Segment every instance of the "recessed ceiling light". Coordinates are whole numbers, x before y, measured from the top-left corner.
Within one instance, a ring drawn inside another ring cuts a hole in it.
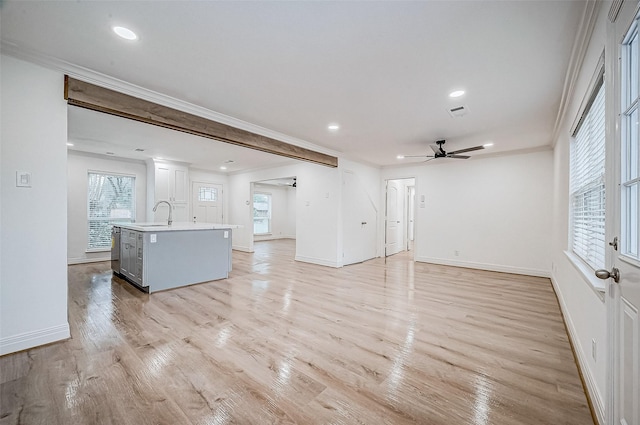
[[[332,131],[335,131],[339,129],[341,127],[337,124],[330,124],[329,126],[328,124],[328,129]]]
[[[119,26],[115,26],[114,28],[113,26],[113,31],[119,36],[127,40],[135,40],[138,38],[136,34],[134,32],[127,28]]]
[[[495,144],[492,142],[488,143],[487,143],[482,146],[485,147],[485,148],[493,146]]]
[[[455,98],[459,97],[465,94],[465,91],[463,90],[458,90],[451,92],[449,95],[450,97]]]
[[[69,146],[74,146],[74,144],[69,142],[67,142],[66,145]]]
[[[397,159],[403,159],[406,157],[403,155],[397,155]]]
[[[220,168],[221,170],[225,170],[228,168],[225,166],[221,166]]]

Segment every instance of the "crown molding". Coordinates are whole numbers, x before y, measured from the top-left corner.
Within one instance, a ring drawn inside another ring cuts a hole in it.
[[[340,156],[342,153],[306,141],[220,113],[167,95],[147,89],[107,75],[45,54],[31,49],[27,49],[9,41],[2,40],[0,44],[0,53],[55,70],[74,78],[115,91],[204,118],[267,137],[332,156]]]
[[[588,0],[585,4],[581,21],[573,43],[572,51],[565,77],[562,95],[551,140],[551,145],[554,149],[558,139],[561,126],[564,121],[571,100],[574,94],[575,86],[583,64],[589,44],[597,19],[600,2],[593,0]]]

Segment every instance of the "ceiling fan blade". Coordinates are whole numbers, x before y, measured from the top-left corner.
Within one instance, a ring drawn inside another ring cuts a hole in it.
[[[402,157],[407,158],[433,158],[433,155],[405,155]]]
[[[429,145],[436,155],[437,154],[443,153],[442,152],[440,148],[437,144],[432,144],[430,145]]]
[[[449,154],[445,157],[449,158],[460,159],[468,159],[471,157],[469,156],[461,155]]]
[[[450,154],[456,154],[468,152],[485,149],[484,146],[480,145],[480,146],[473,147],[450,152]]]
[[[429,157],[429,159],[427,159],[424,161],[422,162],[428,162],[437,158],[433,157]]]

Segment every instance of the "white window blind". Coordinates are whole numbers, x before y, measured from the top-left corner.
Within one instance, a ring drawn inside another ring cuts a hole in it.
[[[111,233],[112,223],[116,221],[132,222],[135,217],[135,177],[100,173],[94,172],[88,172],[88,250],[107,249],[111,247]]]
[[[571,250],[594,269],[604,268],[605,264],[605,125],[604,86],[601,79],[595,88],[595,94],[589,107],[585,110],[571,143],[570,174],[571,223]]]

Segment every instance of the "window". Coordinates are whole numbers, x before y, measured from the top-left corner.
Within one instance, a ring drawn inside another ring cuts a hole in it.
[[[623,45],[622,64],[621,153],[621,227],[620,244],[621,254],[636,260],[640,260],[640,178],[639,119],[638,104],[640,100],[639,93],[640,76],[638,71],[640,54],[638,38],[638,28],[636,23],[628,34]]]
[[[88,250],[94,250],[111,249],[111,223],[117,221],[132,222],[135,217],[135,177],[100,173],[94,172],[88,172]]]
[[[270,227],[271,217],[271,194],[265,193],[254,193],[253,200],[253,209],[254,231],[254,235],[266,234],[270,233],[271,229]]]
[[[211,187],[200,187],[198,193],[198,201],[201,202],[213,202],[217,201],[218,196],[218,192],[217,188]]]
[[[605,264],[605,113],[604,100],[605,94],[602,73],[600,73],[592,95],[578,123],[571,142],[570,163],[570,179],[571,225],[570,240],[571,250],[591,267],[595,269],[603,268]]]

